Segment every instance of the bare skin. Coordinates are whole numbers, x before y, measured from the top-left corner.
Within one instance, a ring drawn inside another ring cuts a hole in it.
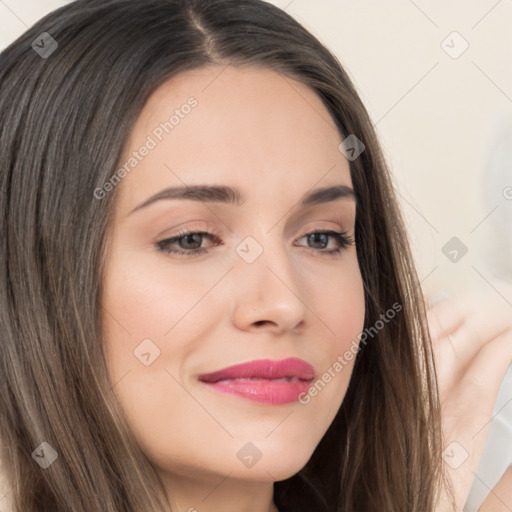
[[[450,299],[438,303],[427,312],[434,345],[442,408],[443,431],[447,446],[454,442],[458,454],[467,452],[467,459],[460,463],[445,465],[454,487],[458,510],[462,510],[469,494],[484,447],[491,423],[494,407],[501,384],[512,359],[512,286],[503,282],[480,290],[467,290]],[[482,504],[481,511],[494,512],[512,509],[512,496],[508,489],[512,489],[512,473],[509,469]],[[444,496],[439,508],[442,512],[451,510]]]
[[[304,466],[341,405],[353,369],[350,362],[309,404],[268,405],[214,392],[198,381],[199,375],[253,359],[299,357],[312,364],[321,376],[349,347],[363,328],[364,299],[355,245],[346,246],[339,254],[327,255],[325,251],[339,246],[333,237],[322,248],[305,234],[327,230],[344,231],[353,238],[356,206],[347,197],[307,208],[297,205],[304,194],[315,188],[339,185],[352,186],[347,159],[337,150],[341,138],[322,103],[309,88],[266,69],[210,67],[180,74],[161,86],[148,101],[132,132],[121,160],[125,161],[146,142],[149,135],[192,95],[199,104],[178,122],[119,184],[103,297],[106,350],[115,390],[144,452],[157,469],[176,511],[278,512],[273,501],[273,482],[292,476]],[[447,301],[436,306],[429,314],[437,356],[443,411],[443,430],[448,441],[457,440],[471,453],[468,462],[450,474],[455,486],[457,505],[462,511],[483,447],[484,434],[471,438],[492,415],[492,407],[512,352],[510,324],[490,322],[483,307],[477,317],[468,302],[460,308]],[[198,184],[227,185],[239,188],[247,200],[241,205],[180,199],[156,201],[143,208],[132,210],[166,187]],[[176,237],[180,229],[216,233],[215,239],[199,238],[199,245],[208,252],[191,256],[169,253],[169,248],[185,251],[184,237],[163,251],[156,248],[159,241]],[[250,441],[263,455],[250,469],[236,455]],[[147,367],[133,355],[144,339],[152,340],[146,351],[160,353]],[[462,327],[470,319],[481,318],[478,339]],[[263,251],[251,264],[241,257],[240,246],[250,252],[260,247]],[[454,357],[446,334],[451,333],[458,356]],[[240,245],[250,235],[256,244]],[[450,510],[441,502],[439,511]]]
[[[198,375],[252,360],[298,357],[312,364],[318,378],[353,344],[364,327],[364,299],[363,286],[354,243],[342,248],[334,236],[316,240],[307,233],[328,231],[343,232],[354,238],[355,202],[347,197],[305,207],[298,204],[303,196],[314,189],[342,185],[352,188],[348,159],[337,149],[342,139],[321,100],[307,87],[265,68],[212,67],[179,74],[161,86],[150,98],[135,124],[121,162],[144,144],[150,134],[192,95],[198,103],[119,184],[103,294],[105,343],[114,388],[142,448],[158,472],[177,512],[278,512],[273,501],[273,482],[291,477],[305,465],[333,419],[345,395],[353,367],[353,359],[307,405],[296,401],[275,406],[212,391],[198,380]],[[202,184],[236,186],[247,200],[241,205],[183,199],[161,200],[131,211],[166,187]],[[177,236],[180,229],[216,233],[215,239],[192,240],[208,252],[191,256],[169,253],[169,248],[189,252],[190,240],[175,241],[167,250],[157,250],[157,242]],[[150,339],[161,353],[147,367],[133,355],[143,339]],[[236,454],[251,442],[263,456],[253,467],[246,467]],[[236,247],[263,252],[249,264]],[[239,245],[250,235],[252,245]]]
[[[512,467],[509,467],[493,490],[484,501],[478,512],[510,512],[512,509]]]

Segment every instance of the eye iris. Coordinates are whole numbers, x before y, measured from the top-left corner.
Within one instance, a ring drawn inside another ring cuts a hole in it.
[[[183,236],[180,240],[180,244],[181,248],[186,249],[195,249],[200,247],[201,245],[201,240],[202,235],[198,233],[192,233],[194,234],[190,234]],[[193,246],[195,242],[196,246],[198,247],[190,247],[188,244],[190,241]],[[185,244],[181,243],[183,240],[187,240]]]
[[[327,245],[328,239],[328,235],[325,233],[313,233],[309,235],[311,241],[312,239],[314,244],[315,243],[319,243],[323,246],[320,248],[325,248],[325,245]]]

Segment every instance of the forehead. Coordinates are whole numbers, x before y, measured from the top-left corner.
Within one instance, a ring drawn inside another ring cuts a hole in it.
[[[131,131],[121,159],[122,164],[151,138],[155,145],[123,182],[123,187],[129,190],[136,186],[141,195],[154,193],[158,187],[199,183],[228,183],[248,191],[259,189],[265,183],[277,190],[287,189],[296,195],[302,195],[304,188],[342,183],[351,186],[350,174],[348,161],[338,148],[341,138],[338,128],[320,98],[308,86],[268,68],[251,66],[210,66],[182,72],[168,80],[155,90],[146,103]]]

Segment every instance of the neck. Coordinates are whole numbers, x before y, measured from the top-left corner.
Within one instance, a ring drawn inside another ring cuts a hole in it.
[[[199,480],[197,474],[188,476],[181,474],[179,476],[167,474],[165,477],[161,475],[171,505],[176,512],[217,512],[221,510],[225,512],[279,512],[273,500],[273,481],[252,481],[223,477],[219,475],[206,476]]]

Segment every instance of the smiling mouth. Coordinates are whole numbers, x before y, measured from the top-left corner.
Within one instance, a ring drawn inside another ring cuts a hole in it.
[[[199,376],[199,381],[216,392],[232,395],[264,404],[277,405],[296,402],[302,394],[307,392],[315,376],[315,371],[312,365],[301,359],[294,357],[281,360],[262,359],[239,364]]]
[[[300,379],[300,378],[296,376],[290,377],[272,378],[250,377],[242,377],[226,379],[222,379],[212,382],[212,384],[233,382],[255,382],[253,381],[260,382],[293,382],[291,383],[300,382],[310,382],[311,380]]]
[[[312,365],[301,359],[295,357],[291,357],[286,359],[280,360],[261,359],[247,362],[235,365],[209,373],[200,375],[199,381],[213,383],[222,380],[249,379],[271,380],[288,379],[310,380],[314,378],[315,371]]]

